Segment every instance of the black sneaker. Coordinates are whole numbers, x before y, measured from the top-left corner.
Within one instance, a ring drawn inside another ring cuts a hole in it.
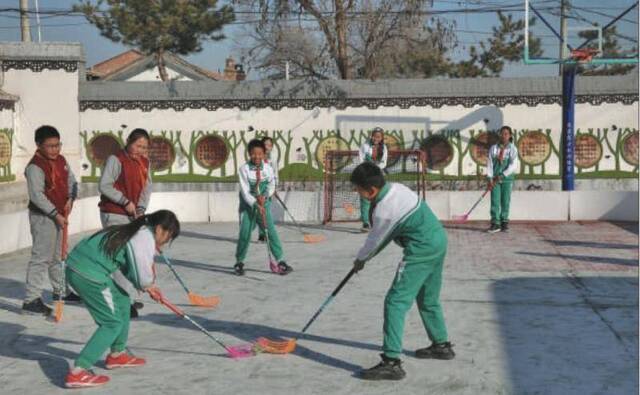
[[[234,271],[236,275],[241,276],[245,274],[244,265],[243,263],[236,263],[234,266]]]
[[[502,222],[501,225],[501,231],[504,232],[508,232],[509,230],[508,222]]]
[[[258,241],[261,242],[265,242],[266,240],[266,236],[262,234],[260,236],[259,234]]]
[[[133,319],[138,318],[139,316],[138,308],[137,310],[136,307],[133,306],[135,305],[131,305],[130,308],[130,318]]]
[[[66,296],[61,299],[65,302],[72,303],[81,303],[82,301],[81,297],[73,292],[71,292]],[[59,294],[55,293],[53,293],[52,297],[53,301],[55,301],[59,300]]]
[[[365,233],[369,232],[370,228],[370,225],[368,224],[363,224],[361,230],[364,234]]]
[[[496,233],[501,231],[501,227],[498,224],[492,223],[490,228],[487,231],[487,233]]]
[[[402,364],[401,360],[387,357],[381,354],[382,360],[379,364],[371,368],[362,370],[359,373],[359,377],[365,380],[400,380],[404,378],[406,374],[401,365]]]
[[[432,345],[426,348],[418,349],[415,354],[416,358],[425,359],[431,359],[450,360],[454,358],[455,354],[452,348],[453,346],[450,342],[440,343],[441,344],[432,343]]]
[[[135,302],[131,305],[138,310],[140,310],[144,308],[144,306],[143,302],[137,301],[133,301]]]
[[[37,298],[32,301],[28,302],[24,302],[22,306],[22,313],[25,314],[50,316],[53,310],[44,303],[41,298]]]
[[[278,268],[280,269],[280,274],[282,275],[286,275],[292,272],[293,270],[294,269],[290,266],[284,261],[280,261],[278,264]]]

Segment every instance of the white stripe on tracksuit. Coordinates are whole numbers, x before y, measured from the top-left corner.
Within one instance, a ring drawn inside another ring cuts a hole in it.
[[[377,254],[382,247],[389,241],[388,239],[396,228],[399,225],[411,214],[419,208],[420,200],[417,194],[407,187],[401,184],[390,183],[388,193],[376,204],[373,214],[372,228],[368,235],[364,245],[357,254],[357,259],[361,261],[367,261]]]
[[[515,172],[519,166],[518,155],[517,149],[513,143],[509,143],[505,150],[503,159],[510,159],[509,165],[503,172],[503,176],[507,177]],[[491,146],[489,151],[487,163],[487,178],[494,178],[493,164],[493,160],[499,156],[500,146],[497,144]]]
[[[256,198],[252,193],[253,192],[251,186],[256,184],[256,180],[257,182],[255,167],[247,163],[246,163],[240,167],[239,172],[240,193],[245,203],[251,207],[255,206]],[[267,197],[271,197],[275,192],[276,184],[274,170],[269,164],[264,164],[260,173],[261,183],[265,181],[269,181]]]
[[[128,278],[138,290],[142,290],[152,285],[155,280],[154,263],[154,258],[156,251],[155,238],[151,231],[148,227],[144,226],[131,238],[127,244],[127,262],[129,263]]]

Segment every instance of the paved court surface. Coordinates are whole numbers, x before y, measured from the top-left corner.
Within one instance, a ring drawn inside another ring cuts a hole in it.
[[[424,361],[413,358],[412,351],[428,344],[415,307],[407,317],[404,361],[407,378],[400,382],[365,382],[353,377],[354,372],[377,363],[380,350],[383,300],[400,256],[398,247],[389,247],[356,276],[310,329],[308,338],[301,340],[295,353],[287,356],[260,355],[241,361],[228,360],[213,342],[161,306],[146,298],[142,316],[131,325],[130,349],[149,360],[146,368],[109,372],[113,380],[106,388],[83,391],[95,394],[463,394],[638,394],[638,224],[592,223],[514,224],[509,234],[488,235],[482,232],[486,224],[448,225],[449,245],[442,299],[449,331],[458,357],[452,361]],[[196,293],[221,295],[222,304],[214,311],[186,306],[186,298],[164,264],[159,267],[159,283],[169,298],[179,303],[210,331],[231,344],[241,344],[260,336],[293,337],[348,271],[356,250],[365,237],[348,224],[311,232],[323,232],[328,240],[316,245],[304,244],[295,229],[279,227],[288,259],[296,272],[284,278],[266,272],[264,245],[252,244],[247,263],[251,271],[242,279],[231,274],[237,224],[185,224],[183,234],[168,251],[180,273]],[[39,317],[19,315],[28,250],[0,257],[0,394],[62,393],[63,375],[95,327],[86,310],[80,306],[66,306],[64,323],[54,325]]]

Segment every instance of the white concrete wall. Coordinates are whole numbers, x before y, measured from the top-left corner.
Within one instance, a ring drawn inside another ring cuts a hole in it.
[[[510,220],[560,221],[569,220],[603,220],[638,221],[638,192],[599,191],[549,192],[514,191],[512,199]],[[238,192],[159,192],[152,196],[150,211],[161,209],[170,209],[176,213],[181,222],[238,222]],[[460,192],[439,191],[427,193],[427,202],[440,220],[451,220],[457,215],[465,214],[482,193],[478,191]],[[27,209],[17,212],[0,214],[0,222],[4,231],[0,243],[0,255],[31,246],[31,239]],[[280,192],[281,197],[297,221],[319,223],[322,217],[322,194],[317,192],[296,192]],[[99,229],[100,225],[97,196],[77,201],[70,219],[70,234]],[[470,220],[489,220],[489,198],[488,194],[471,215]],[[290,222],[289,218],[278,204],[274,204],[273,213],[276,220]]]
[[[181,143],[188,148],[192,131],[214,131],[236,133],[247,131],[250,125],[257,131],[291,131],[293,140],[289,159],[290,163],[305,162],[306,158],[303,139],[313,137],[313,130],[341,130],[343,136],[348,136],[349,131],[368,130],[377,125],[391,131],[402,130],[407,145],[413,141],[413,131],[423,131],[460,130],[465,148],[472,132],[497,129],[503,125],[511,125],[516,131],[529,130],[550,130],[553,143],[558,148],[560,144],[561,108],[558,104],[531,107],[524,105],[491,106],[467,108],[460,106],[445,106],[441,108],[415,107],[404,109],[397,107],[383,107],[375,109],[359,108],[349,108],[342,110],[327,108],[308,110],[297,108],[240,110],[236,109],[219,109],[211,112],[205,109],[165,110],[153,110],[147,113],[140,110],[122,110],[114,113],[107,110],[87,110],[81,113],[81,131],[119,131],[123,124],[128,125],[123,134],[138,126],[156,133],[163,131],[181,131]],[[619,130],[638,129],[638,101],[630,105],[604,103],[598,106],[587,104],[576,104],[576,130],[585,133],[589,130],[608,129],[610,140],[614,146],[617,133],[611,130],[614,124]],[[603,141],[603,156],[598,170],[615,170],[615,157]],[[462,162],[462,175],[476,175],[476,164],[467,152]],[[545,174],[559,174],[559,160],[553,153],[545,165]],[[454,157],[444,171],[447,175],[459,175],[458,162],[458,152],[454,148]],[[179,173],[185,170],[185,161],[176,160],[173,173]],[[621,160],[620,171],[631,171],[634,167]],[[229,159],[226,165],[227,175],[233,174],[232,163]],[[196,163],[196,173],[206,175],[207,169],[199,169]],[[542,167],[534,167],[534,174],[542,174]],[[246,132],[246,140],[255,136],[255,132]],[[238,159],[244,158],[244,149],[241,145]],[[210,175],[221,176],[220,169]],[[281,166],[285,161],[280,157]]]
[[[177,192],[164,192],[153,194],[147,211],[152,212],[161,209],[166,209],[175,212],[180,221],[189,222],[209,222],[209,201],[208,192],[191,192],[187,193]]]
[[[80,114],[78,108],[78,91],[79,71],[67,72],[63,69],[57,70],[44,69],[40,72],[34,72],[30,70],[21,70],[11,69],[4,72],[4,82],[2,89],[6,92],[20,97],[15,106],[16,119],[14,133],[12,170],[18,181],[24,178],[23,172],[26,165],[35,151],[34,135],[35,129],[45,124],[56,127],[61,134],[61,139],[63,143],[62,153],[66,156],[75,174],[80,174]]]
[[[12,110],[8,109],[4,109],[0,110],[0,129],[13,129],[14,127],[14,113]]]
[[[570,199],[570,217],[574,220],[606,220],[629,221],[638,221],[638,192],[626,191],[573,191],[569,193]]]

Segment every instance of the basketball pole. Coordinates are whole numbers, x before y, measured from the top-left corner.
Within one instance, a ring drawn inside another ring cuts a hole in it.
[[[562,166],[561,170],[562,178],[562,191],[570,191],[574,190],[574,156],[575,146],[574,142],[575,116],[575,83],[577,68],[576,64],[564,64],[562,78]]]
[[[560,32],[562,37],[567,38],[566,14],[568,9],[568,0],[561,0],[560,26]],[[559,50],[559,58],[563,60],[568,57],[568,48],[564,40],[561,39],[559,45],[560,45]],[[559,63],[559,75],[563,77],[564,66],[562,63]]]

